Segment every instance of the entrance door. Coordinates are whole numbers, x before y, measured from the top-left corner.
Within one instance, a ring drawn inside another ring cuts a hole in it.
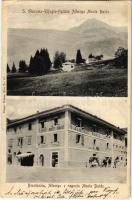
[[[40,160],[40,165],[43,166],[44,166],[44,157],[42,153],[39,158]]]
[[[21,158],[21,165],[24,166],[33,166],[34,162],[34,155],[32,155],[27,157]]]
[[[8,154],[8,164],[12,164],[12,154]]]
[[[52,167],[58,167],[58,152],[52,152]]]

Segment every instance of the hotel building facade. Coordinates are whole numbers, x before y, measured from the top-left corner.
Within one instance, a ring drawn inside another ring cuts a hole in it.
[[[7,125],[7,163],[12,165],[33,166],[40,166],[48,168],[52,167],[63,168],[85,167],[98,166],[103,166],[105,165],[111,167],[115,167],[115,160],[119,167],[125,166],[127,161],[127,146],[126,137],[127,133],[126,131],[115,126],[110,123],[71,105],[64,105],[64,106],[55,108],[42,112],[38,112],[35,114],[21,119],[10,121]]]

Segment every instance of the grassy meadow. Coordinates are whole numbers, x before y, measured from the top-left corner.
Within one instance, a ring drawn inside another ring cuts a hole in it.
[[[94,68],[91,70],[78,71],[66,72],[54,74],[49,74],[41,76],[31,77],[22,77],[20,76],[8,77],[7,82],[7,94],[10,95],[28,95],[51,96],[118,96],[122,97],[123,96],[127,96],[127,70],[125,69],[110,68],[104,67],[103,69],[98,68]]]

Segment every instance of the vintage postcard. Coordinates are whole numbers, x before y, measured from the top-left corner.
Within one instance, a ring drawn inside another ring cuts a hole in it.
[[[2,90],[1,94],[2,100],[2,112],[0,143],[1,158],[0,167],[0,196],[8,198],[79,199],[129,199],[130,195],[130,138],[131,68],[131,3],[127,1],[5,1],[3,4],[3,14],[2,19],[3,25],[2,44]]]

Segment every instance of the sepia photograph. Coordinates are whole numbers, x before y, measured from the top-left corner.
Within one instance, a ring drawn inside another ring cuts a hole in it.
[[[131,87],[131,1],[45,1],[35,0],[19,1],[3,1],[2,24],[2,66],[1,70],[2,74],[1,79],[1,123],[0,146],[1,157],[0,168],[0,197],[13,198],[18,198],[59,199],[128,199],[130,195],[130,146],[131,126],[130,121],[131,99],[130,95]]]
[[[100,2],[92,3],[68,2],[64,3],[56,2],[57,3],[44,2],[42,9],[40,5],[29,4],[29,6],[22,5],[22,9],[19,5],[9,6],[9,17],[7,27],[7,95],[24,96],[99,96],[128,97],[128,10],[128,5],[122,2],[113,4],[114,6],[110,3],[103,4]]]
[[[82,99],[84,98],[62,99],[54,98],[50,99],[45,97],[45,101],[43,98],[35,99],[31,98],[21,99],[19,97],[15,99],[13,98],[8,98],[7,119],[6,148],[7,155],[6,156],[6,182],[31,182],[74,183],[84,182],[87,183],[126,183],[127,179],[127,137],[128,115],[127,100],[117,100],[115,103],[113,100],[97,99]]]

